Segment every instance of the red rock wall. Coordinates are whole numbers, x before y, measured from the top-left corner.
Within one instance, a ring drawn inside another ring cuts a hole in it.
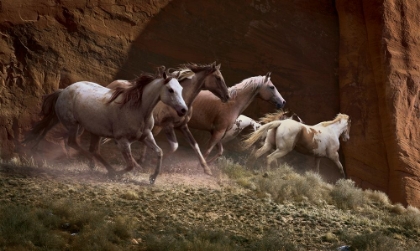
[[[269,1],[249,0],[241,2],[216,0],[202,1],[174,0],[158,0],[54,1],[31,1],[17,0],[0,2],[0,133],[0,155],[5,158],[19,151],[22,135],[38,118],[42,95],[79,80],[88,80],[106,84],[116,78],[132,78],[141,70],[152,71],[154,67],[163,64],[172,67],[184,62],[209,63],[216,60],[222,64],[222,71],[228,85],[232,85],[248,77],[273,72],[272,79],[288,103],[288,107],[299,114],[306,123],[311,124],[331,119],[339,112],[348,113],[352,118],[351,140],[343,145],[343,162],[348,175],[362,187],[382,190],[388,193],[394,201],[420,206],[419,161],[419,71],[416,62],[420,52],[417,33],[419,29],[419,5],[416,1],[388,0],[333,0]],[[275,109],[258,99],[244,113],[256,118]],[[338,178],[337,170],[329,160],[322,160],[324,175]]]
[[[337,10],[339,14],[340,34],[340,86],[341,110],[347,111],[352,118],[352,137],[350,142],[344,146],[345,162],[349,176],[365,188],[379,189],[387,192],[393,201],[411,205],[420,206],[420,131],[418,126],[420,121],[419,100],[419,55],[420,51],[418,33],[420,26],[420,18],[417,13],[420,9],[420,3],[413,1],[380,0],[368,1],[349,1],[341,0],[336,2]]]

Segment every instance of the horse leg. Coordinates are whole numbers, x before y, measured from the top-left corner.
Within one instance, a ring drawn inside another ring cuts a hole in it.
[[[285,150],[276,149],[275,151],[267,156],[267,168],[270,169],[271,169],[271,165],[274,160],[276,162],[276,166],[278,166],[277,163],[277,159],[282,157],[286,155],[286,154],[290,152],[291,151]]]
[[[248,165],[250,165],[254,168],[255,168],[255,164],[257,159],[272,149],[272,145],[270,143],[266,142],[264,142],[264,145],[260,148],[253,154],[252,153],[250,159],[249,157],[249,161]]]
[[[127,166],[124,170],[120,171],[123,173],[129,172],[129,171],[133,170],[134,167],[139,168],[141,167],[137,164],[137,163],[132,156],[131,149],[131,144],[126,138],[122,138],[118,140],[117,141],[118,146],[120,149],[122,154],[124,159],[125,159]]]
[[[218,148],[218,153],[207,161],[209,163],[211,163],[223,154],[224,150],[223,146],[221,141],[220,141],[216,144],[217,150]]]
[[[339,156],[338,152],[334,152],[334,153],[328,155],[328,156],[338,167],[341,173],[344,177],[346,180],[346,173],[345,175],[344,169],[340,161],[339,160]]]
[[[208,167],[207,163],[202,154],[198,144],[190,131],[188,125],[186,124],[180,128],[184,135],[190,145],[194,150],[199,159],[201,165],[204,170],[205,174],[212,175],[211,169]]]
[[[68,146],[74,149],[85,156],[89,161],[90,162],[89,166],[90,168],[94,168],[95,164],[92,154],[80,147],[79,142],[78,144],[77,136],[78,126],[76,125],[72,126],[69,126],[67,127],[69,131],[68,144]]]
[[[147,145],[146,146],[143,142],[142,145],[140,148],[140,157],[139,161],[140,163],[144,163],[146,161]],[[161,132],[162,128],[163,127],[157,126],[155,125],[152,130],[153,135],[155,136],[159,134]]]
[[[91,135],[89,151],[94,157],[95,158],[101,162],[107,170],[109,175],[113,175],[115,174],[115,170],[112,167],[100,154],[100,143],[101,137],[97,135],[95,135],[91,133]],[[94,162],[93,163],[93,168],[94,166]],[[93,159],[91,160],[94,161]]]
[[[215,159],[223,154],[223,147],[219,147],[219,151],[218,154],[209,160],[208,161],[208,157],[215,145],[220,142],[221,139],[223,138],[225,131],[215,131],[217,132],[213,132],[208,144],[208,148],[205,153],[204,155],[205,159],[206,157],[207,163],[212,163],[210,162],[215,160]]]
[[[161,149],[156,143],[152,133],[150,131],[147,136],[143,139],[143,142],[154,151],[156,152],[158,158],[154,174],[151,175],[149,179],[150,183],[153,185],[157,177],[160,172],[162,161],[163,154]]]
[[[316,157],[315,155],[314,159],[315,157],[314,161],[315,159],[315,165],[318,175],[319,173],[319,167],[321,158],[320,157]]]
[[[170,145],[170,149],[168,153],[169,154],[175,152],[178,148],[178,144],[176,136],[174,131],[172,127],[169,127],[165,128],[165,134],[168,141]]]

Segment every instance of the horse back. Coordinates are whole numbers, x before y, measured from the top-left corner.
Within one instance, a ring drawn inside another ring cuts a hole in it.
[[[228,126],[232,126],[234,122],[238,116],[231,116],[229,107],[229,103],[222,103],[220,99],[215,96],[215,95],[208,91],[201,91],[196,98],[192,104],[193,112],[191,118],[188,123],[189,127],[197,129],[205,130],[209,131],[221,129],[225,128],[226,130]]]

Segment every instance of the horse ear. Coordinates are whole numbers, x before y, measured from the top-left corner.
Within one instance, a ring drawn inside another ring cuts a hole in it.
[[[212,68],[214,68],[216,67],[216,61],[215,61],[211,64]]]
[[[220,70],[221,66],[221,64],[218,64],[216,67],[217,70]]]
[[[268,72],[265,77],[265,82],[268,81],[268,80],[271,76],[271,72]]]

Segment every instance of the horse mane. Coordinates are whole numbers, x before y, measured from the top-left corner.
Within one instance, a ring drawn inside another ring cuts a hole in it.
[[[340,114],[337,114],[335,118],[333,120],[329,121],[322,122],[319,124],[323,126],[326,127],[337,122],[341,119],[346,119],[347,121],[349,117],[348,115],[339,113]]]
[[[252,77],[244,79],[239,83],[228,88],[229,94],[232,99],[236,98],[238,89],[239,90],[246,89],[246,88],[251,87],[253,91],[261,86],[264,82],[265,76],[256,76]]]
[[[117,87],[113,93],[110,99],[107,103],[108,104],[116,100],[120,95],[124,96],[121,102],[117,103],[121,105],[121,107],[130,102],[132,107],[139,107],[141,104],[144,87],[160,77],[160,76],[147,73],[140,73],[142,74],[133,80],[128,81],[133,85],[128,88]],[[171,80],[171,76],[165,79],[165,84]]]
[[[188,78],[192,78],[193,75],[194,77],[195,72],[208,71],[212,71],[214,68],[212,64],[205,65],[201,65],[194,63],[185,63],[187,64],[183,64],[175,70],[172,74],[177,74],[179,71],[180,75],[178,78],[179,81],[181,81]]]
[[[265,114],[265,116],[259,119],[259,122],[263,124],[265,124],[271,122],[275,120],[278,120],[284,116],[291,111],[280,109],[278,111],[273,113],[269,113]]]

